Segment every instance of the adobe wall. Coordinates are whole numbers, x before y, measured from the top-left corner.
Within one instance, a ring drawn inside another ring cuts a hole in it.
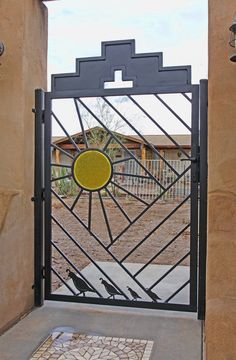
[[[5,45],[5,53],[0,58],[0,132],[1,136],[0,147],[1,160],[0,165],[0,279],[0,333],[30,309],[33,304],[33,292],[32,288],[34,272],[33,267],[33,204],[30,199],[33,194],[34,158],[34,117],[31,110],[34,105],[34,89],[41,87],[46,88],[47,32],[47,13],[46,8],[40,0],[0,0],[0,39]]]
[[[231,360],[236,359],[236,244],[236,63],[230,62],[229,57],[235,51],[228,46],[229,34],[229,27],[232,22],[236,9],[236,0],[209,0],[209,211],[207,278],[207,300],[206,323],[206,350],[207,360]]]

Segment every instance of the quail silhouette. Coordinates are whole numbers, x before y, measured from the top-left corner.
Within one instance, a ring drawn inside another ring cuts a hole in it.
[[[141,298],[133,289],[128,286],[127,285],[127,289],[128,289],[130,293],[133,298],[133,300],[141,299]]]
[[[68,276],[72,279],[74,285],[79,292],[77,295],[83,294],[84,297],[85,295],[85,293],[88,292],[95,292],[83,279],[79,278],[76,274],[72,272],[68,269],[65,271],[68,272]]]
[[[106,290],[110,296],[107,298],[113,297],[111,298],[115,299],[115,295],[119,295],[123,296],[124,295],[120,293],[114,286],[110,284],[105,280],[102,278],[100,278],[101,283],[103,284]]]
[[[148,295],[152,298],[153,302],[157,302],[158,300],[162,300],[161,299],[157,294],[152,291],[148,289],[146,289]]]

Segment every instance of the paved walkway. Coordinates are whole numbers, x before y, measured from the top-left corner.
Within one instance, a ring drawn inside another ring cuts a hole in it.
[[[36,309],[7,332],[0,337],[0,360],[29,360],[33,352],[55,327],[71,327],[83,334],[124,338],[142,339],[154,341],[151,358],[151,360],[201,360],[202,337],[201,332],[201,322],[196,319],[196,314],[171,312],[156,310],[125,308],[118,307],[50,302],[45,302],[44,306]]]

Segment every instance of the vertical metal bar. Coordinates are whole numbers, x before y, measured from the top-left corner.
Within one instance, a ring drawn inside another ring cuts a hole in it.
[[[208,138],[208,95],[208,80],[201,80],[200,83],[200,211],[199,215],[200,219],[199,224],[199,272],[198,276],[199,278],[198,301],[198,319],[204,320],[205,316],[205,308],[206,286],[206,263],[207,241],[207,181],[208,165],[207,161],[208,157],[208,150],[207,146]]]
[[[89,197],[88,212],[88,228],[89,232],[91,230],[92,214],[92,192],[89,192]]]
[[[50,148],[51,140],[51,100],[50,93],[45,93],[45,114],[44,118],[45,122],[45,134],[44,138],[45,158],[45,166],[44,164],[45,174],[44,178],[45,180],[45,223],[44,227],[45,231],[45,299],[48,299],[51,293],[51,263],[52,259],[51,255],[52,251],[51,246],[51,233],[52,229],[51,222],[51,165],[50,167],[51,161],[51,146]]]
[[[197,268],[198,234],[198,184],[199,164],[197,160],[191,164],[191,208],[190,219],[191,223],[190,246],[190,306],[197,310]],[[191,153],[191,157],[198,159],[199,145],[199,85],[192,85],[192,124]]]
[[[42,275],[43,265],[43,155],[42,151],[43,147],[42,141],[43,137],[43,126],[44,100],[44,91],[41,89],[37,89],[35,92],[35,153],[34,160],[35,162],[34,175],[34,241],[34,302],[35,306],[43,306],[43,279]]]

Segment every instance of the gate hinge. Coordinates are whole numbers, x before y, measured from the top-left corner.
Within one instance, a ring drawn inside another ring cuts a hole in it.
[[[43,188],[41,192],[41,200],[44,201],[45,201],[45,188]]]
[[[45,191],[44,187],[41,191],[41,201],[44,201],[45,199]],[[31,197],[31,201],[34,202],[35,202],[37,197],[35,196],[37,195],[35,195]]]
[[[45,123],[45,110],[40,110],[41,114],[42,123]],[[35,115],[36,117],[37,112],[38,111],[34,108],[32,108],[32,111]]]
[[[42,267],[41,271],[41,275],[44,280],[45,278],[45,267]]]
[[[42,110],[42,123],[45,123],[45,110]]]

